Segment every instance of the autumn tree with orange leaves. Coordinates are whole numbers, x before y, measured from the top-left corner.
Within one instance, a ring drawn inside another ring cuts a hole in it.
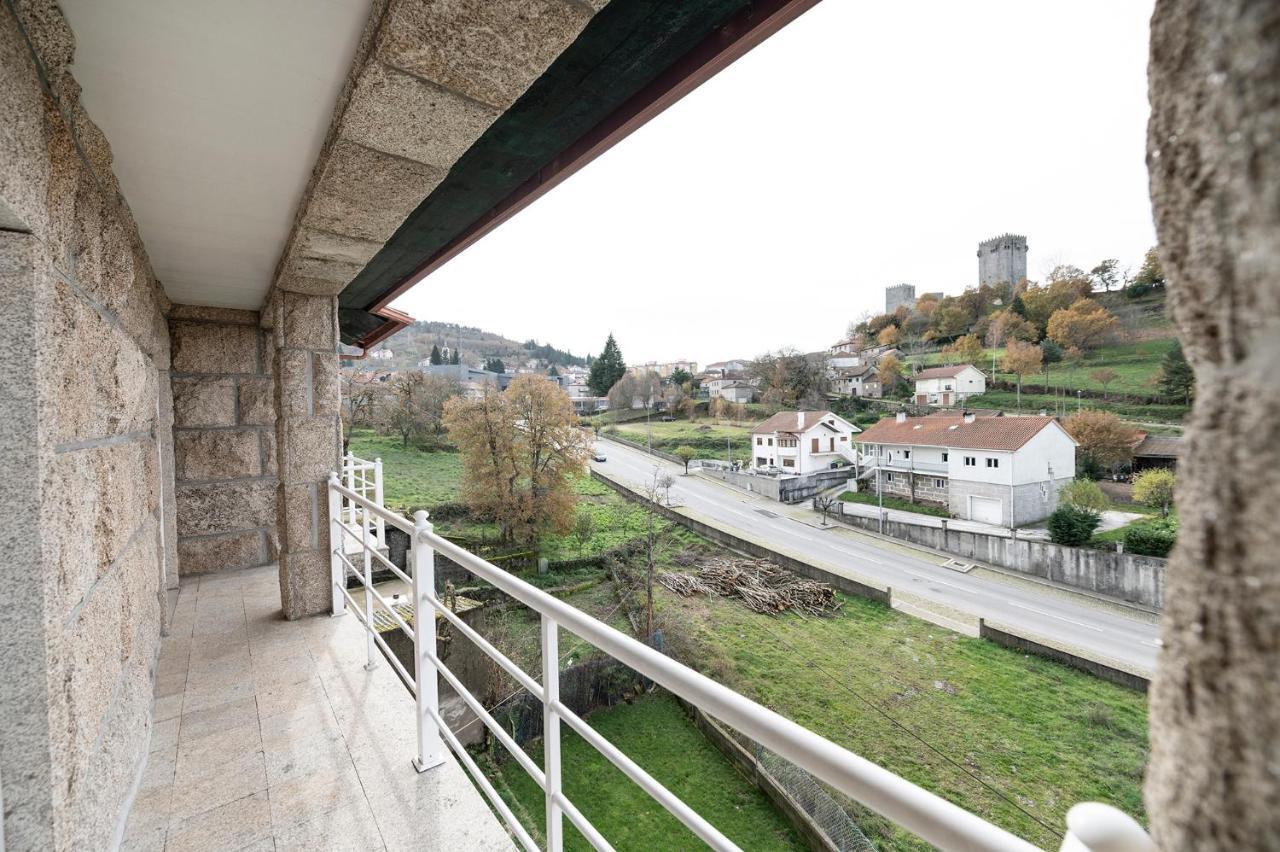
[[[478,398],[454,398],[446,405],[445,420],[451,439],[458,447],[463,459],[462,498],[475,514],[496,520],[504,542],[530,543],[546,532],[566,534],[574,527],[576,499],[571,479],[585,471],[589,451],[587,434],[579,428],[570,398],[557,384],[538,374],[523,374],[514,379],[505,392],[486,384]]]

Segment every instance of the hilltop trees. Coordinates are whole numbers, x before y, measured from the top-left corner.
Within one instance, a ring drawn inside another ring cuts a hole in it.
[[[489,372],[504,374],[506,371],[505,363],[501,358],[495,357],[490,357],[484,361],[483,369]]]
[[[1034,374],[1041,370],[1043,362],[1043,353],[1039,346],[1014,340],[1009,342],[1005,355],[1001,362],[1001,369],[1007,372],[1012,373],[1017,377],[1017,403],[1020,411],[1020,399],[1023,377],[1028,374]]]
[[[966,334],[947,346],[943,350],[944,359],[950,363],[961,364],[979,364],[985,355],[983,346],[976,334]]]
[[[1118,267],[1119,263],[1118,259],[1111,258],[1103,260],[1088,273],[1094,284],[1100,285],[1104,292],[1108,292],[1121,281],[1121,277]]]
[[[758,356],[752,364],[753,375],[760,380],[763,402],[780,407],[819,407],[825,404],[826,376],[821,364],[811,362],[804,354],[792,349],[784,349]]]
[[[894,345],[898,343],[900,335],[898,327],[894,324],[890,324],[881,330],[877,337],[879,345]]]
[[[1119,326],[1119,320],[1098,303],[1090,299],[1079,299],[1068,308],[1056,311],[1050,318],[1046,329],[1048,337],[1067,349],[1090,350],[1101,346],[1114,336]]]
[[[614,336],[610,332],[600,356],[594,359],[591,365],[588,377],[588,386],[594,396],[606,396],[611,388],[626,374],[626,365]]]
[[[429,363],[432,365],[440,365],[445,362],[438,344],[433,344],[429,356]]]
[[[571,530],[575,522],[572,478],[585,470],[588,453],[586,433],[579,428],[570,398],[553,382],[536,374],[517,375],[505,392],[486,384],[477,398],[454,397],[446,404],[444,421],[463,458],[463,499],[476,514],[496,520],[504,541],[531,542],[547,531],[563,534]]]

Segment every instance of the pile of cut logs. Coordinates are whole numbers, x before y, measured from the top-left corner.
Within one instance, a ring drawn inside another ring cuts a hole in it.
[[[668,573],[658,576],[659,582],[674,593],[687,597],[697,594],[704,594],[737,598],[755,612],[770,614],[793,610],[802,614],[821,616],[833,614],[840,606],[833,589],[827,584],[801,577],[767,560],[752,560],[715,557],[703,561],[696,573]]]

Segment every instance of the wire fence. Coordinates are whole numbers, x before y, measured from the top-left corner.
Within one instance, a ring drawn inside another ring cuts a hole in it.
[[[827,788],[806,771],[748,739],[747,744],[760,770],[786,792],[808,816],[813,823],[840,852],[875,852],[876,847],[858,826],[850,814],[848,808],[832,795]]]

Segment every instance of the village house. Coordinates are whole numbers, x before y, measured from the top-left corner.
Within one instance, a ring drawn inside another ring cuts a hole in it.
[[[750,383],[738,380],[716,380],[711,383],[714,387],[709,388],[709,394],[712,399],[722,399],[735,403],[748,403],[753,402],[756,388]]]
[[[703,375],[709,378],[717,377],[721,378],[744,374],[750,366],[750,361],[743,359],[731,359],[726,361],[712,362],[706,365]]]
[[[986,389],[986,375],[972,365],[967,364],[925,369],[915,375],[915,400],[918,405],[952,405],[961,403],[970,396],[984,393]]]
[[[856,437],[859,448],[859,488],[947,508],[954,517],[1008,527],[1040,521],[1057,508],[1059,491],[1074,478],[1076,443],[1054,417],[978,416],[971,412],[957,412],[950,416],[907,417],[903,412],[879,422]]]
[[[757,468],[778,467],[786,473],[802,474],[830,468],[842,462],[854,462],[856,458],[852,436],[861,431],[858,427],[830,411],[784,411],[774,415],[754,428],[751,433],[753,466]]]
[[[845,396],[879,398],[883,395],[879,374],[877,368],[869,364],[862,364],[857,366],[838,368],[829,372],[832,391]]]

